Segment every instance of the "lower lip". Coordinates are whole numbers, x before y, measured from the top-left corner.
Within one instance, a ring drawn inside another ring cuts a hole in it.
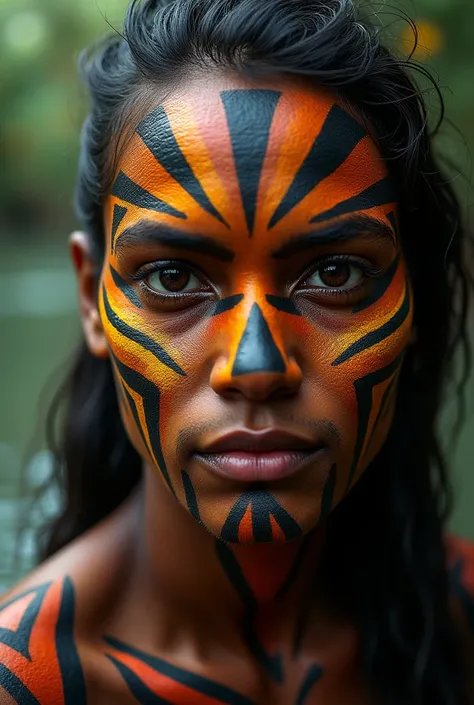
[[[247,482],[266,482],[278,480],[291,476],[300,470],[310,462],[315,460],[317,455],[324,449],[319,448],[312,450],[305,451],[299,450],[285,450],[260,453],[244,452],[240,451],[225,453],[196,453],[195,457],[201,460],[219,476],[233,480]]]

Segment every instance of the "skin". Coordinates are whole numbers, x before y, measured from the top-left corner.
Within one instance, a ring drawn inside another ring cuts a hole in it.
[[[100,525],[49,561],[7,596],[0,608],[0,679],[6,702],[76,705],[113,703],[149,703],[347,705],[377,701],[365,688],[358,666],[358,636],[352,623],[334,610],[318,576],[317,561],[324,538],[324,519],[351,489],[384,443],[392,420],[399,371],[412,331],[412,296],[398,234],[397,205],[386,167],[374,144],[352,113],[329,93],[283,78],[254,83],[234,77],[192,78],[147,111],[120,157],[115,180],[104,207],[106,250],[97,294],[96,269],[85,234],[74,234],[71,251],[78,275],[81,313],[88,346],[96,356],[111,358],[124,426],[144,462],[144,481],[127,503]],[[231,429],[261,430],[277,428],[301,435],[323,449],[301,470],[280,480],[245,482],[221,476],[194,454]],[[454,560],[463,587],[465,566]],[[179,299],[163,287],[164,282],[178,288]]]

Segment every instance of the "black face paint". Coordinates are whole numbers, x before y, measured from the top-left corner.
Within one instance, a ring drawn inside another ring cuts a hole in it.
[[[270,542],[274,541],[270,517],[272,517],[283,533],[287,541],[302,537],[302,531],[299,525],[293,518],[279,503],[274,496],[262,487],[254,487],[241,495],[230,512],[221,532],[221,539],[230,543],[239,543],[239,529],[241,522],[250,506],[251,510],[253,540],[257,542]]]
[[[381,342],[390,336],[401,327],[407,318],[410,312],[410,291],[408,286],[405,287],[405,296],[402,304],[392,318],[379,328],[365,335],[346,349],[332,364],[333,367],[338,366],[355,356]]]
[[[113,327],[125,337],[141,346],[145,350],[150,352],[162,363],[181,376],[186,377],[187,375],[181,368],[161,346],[154,340],[150,337],[125,323],[113,310],[108,299],[105,287],[103,287],[103,298],[105,311],[108,320]]]
[[[160,164],[201,207],[227,227],[227,223],[212,203],[192,169],[181,149],[172,130],[168,117],[163,106],[160,106],[144,119],[137,129],[137,132],[155,158]]]
[[[137,207],[173,216],[182,219],[187,219],[186,214],[178,210],[150,193],[128,177],[122,170],[117,177],[112,189],[111,195],[121,200]]]
[[[279,91],[255,89],[251,90],[228,90],[221,93],[222,100],[226,113],[233,151],[234,159],[249,233],[252,237],[254,226],[258,193],[262,169],[267,149],[271,126],[277,105],[281,95]]]
[[[233,377],[257,372],[284,373],[287,368],[280,352],[273,339],[271,332],[258,304],[254,303],[249,316],[245,330],[242,336],[236,356],[232,372]]]
[[[266,298],[267,302],[273,307],[278,310],[292,315],[301,316],[301,313],[292,299],[288,297],[284,297],[272,295],[267,295]]]
[[[117,287],[127,298],[134,306],[138,308],[142,308],[141,302],[138,296],[133,287],[126,283],[125,281],[115,269],[110,264],[110,272],[114,282]]]
[[[396,199],[396,194],[392,183],[390,179],[387,177],[380,180],[360,193],[345,200],[339,203],[331,209],[311,218],[310,223],[318,223],[357,211],[368,210],[377,206],[393,203]]]
[[[111,252],[113,253],[115,249],[115,239],[118,229],[127,213],[128,209],[115,204],[114,208],[111,237]]]
[[[366,134],[364,130],[355,119],[335,104],[330,110],[321,130],[314,142],[309,153],[304,160],[287,192],[276,210],[269,223],[269,228],[273,227],[308,195],[320,183],[334,172],[343,163]]]

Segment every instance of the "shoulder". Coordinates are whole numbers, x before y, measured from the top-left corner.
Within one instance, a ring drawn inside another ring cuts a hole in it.
[[[86,705],[86,690],[83,663],[90,664],[94,648],[97,626],[115,606],[121,595],[119,586],[126,582],[120,578],[128,567],[124,565],[125,535],[124,522],[112,518],[75,542],[41,566],[17,586],[0,599],[0,705],[19,703],[23,705]]]
[[[29,705],[56,703],[64,705],[74,700],[68,700],[68,690],[75,694],[77,705],[85,704],[85,686],[75,638],[75,590],[72,580],[67,576],[38,583],[19,591],[0,603],[0,684],[5,692],[16,702]]]

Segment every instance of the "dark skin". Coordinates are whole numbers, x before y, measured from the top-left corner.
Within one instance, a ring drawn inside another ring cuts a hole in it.
[[[280,79],[257,83],[221,76],[209,79],[193,78],[148,110],[121,157],[111,192],[104,205],[107,242],[97,300],[96,269],[86,235],[77,232],[71,239],[85,337],[94,356],[111,358],[125,428],[144,461],[144,482],[115,514],[51,559],[5,597],[0,608],[0,702],[51,705],[170,703],[253,705],[365,705],[377,698],[365,688],[358,664],[358,636],[352,622],[339,614],[323,591],[317,568],[326,517],[356,482],[384,442],[391,422],[400,366],[412,336],[412,299],[397,230],[397,208],[386,167],[369,136],[333,95]],[[464,586],[465,564],[457,571]]]

